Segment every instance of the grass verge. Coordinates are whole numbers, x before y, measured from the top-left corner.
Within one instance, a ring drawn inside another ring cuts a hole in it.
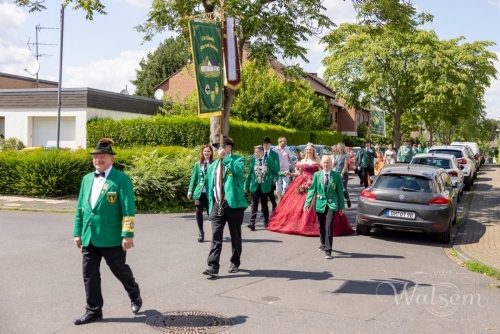
[[[45,209],[37,209],[17,208],[4,208],[0,207],[0,210],[11,211],[15,211],[34,212],[39,212],[56,213],[60,213],[75,214],[76,211],[74,210],[65,210]]]
[[[466,261],[465,264],[466,268],[471,271],[483,274],[483,275],[491,277],[495,279],[500,280],[500,271],[498,270],[493,269],[487,266],[474,261]]]

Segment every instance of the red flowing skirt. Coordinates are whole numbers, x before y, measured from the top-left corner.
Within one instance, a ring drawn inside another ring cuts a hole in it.
[[[304,211],[304,206],[307,196],[307,192],[300,189],[302,185],[308,181],[307,176],[301,175],[295,179],[293,183],[288,188],[284,196],[271,216],[267,230],[275,232],[290,234],[294,234],[306,236],[319,236],[319,232],[316,212],[314,210],[315,196],[311,203],[310,208],[306,214]],[[348,235],[354,233],[349,223],[345,214],[341,216],[337,211],[334,221],[334,236]]]

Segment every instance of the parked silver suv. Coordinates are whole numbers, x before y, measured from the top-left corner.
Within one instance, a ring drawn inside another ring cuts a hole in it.
[[[464,166],[463,170],[464,176],[465,190],[469,191],[474,183],[474,179],[477,173],[475,160],[471,159],[470,153],[466,147],[458,146],[434,146],[429,149],[428,153],[432,153],[447,154],[454,155],[457,159],[459,165]]]

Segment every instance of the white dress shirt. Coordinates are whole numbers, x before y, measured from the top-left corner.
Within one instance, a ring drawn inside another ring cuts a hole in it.
[[[104,172],[105,176],[94,177],[94,181],[92,187],[91,193],[89,198],[89,202],[91,206],[92,210],[93,209],[98,199],[104,185],[106,179],[110,172],[112,168],[112,166],[111,166]],[[97,169],[96,172],[98,173]]]

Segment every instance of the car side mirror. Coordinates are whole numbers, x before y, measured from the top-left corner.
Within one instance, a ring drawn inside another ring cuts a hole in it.
[[[376,176],[370,176],[370,181],[372,181],[373,182],[376,178]]]
[[[461,165],[459,166],[460,170],[462,170],[466,167],[463,165]]]
[[[454,186],[454,188],[461,189],[465,187],[465,184],[461,182],[457,182]]]

